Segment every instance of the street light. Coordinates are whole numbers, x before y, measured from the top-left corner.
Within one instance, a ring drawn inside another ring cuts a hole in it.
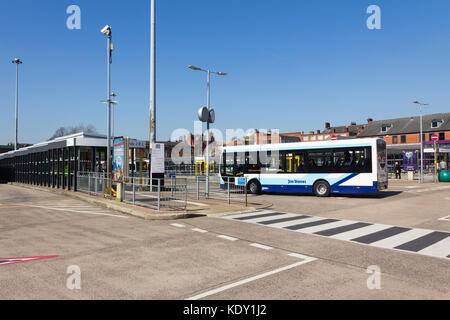
[[[417,101],[413,101],[413,103],[420,105],[420,144],[421,160],[420,173],[420,177],[419,182],[422,183],[424,182],[423,175],[423,137],[422,129],[423,125],[422,120],[422,110],[423,106],[427,106],[430,104],[426,103],[422,103],[416,100]]]
[[[16,58],[11,62],[16,64],[16,81],[15,100],[15,146],[15,150],[18,150],[18,66],[23,63],[20,59]]]
[[[221,76],[226,76],[227,74],[228,73],[218,72],[214,72],[210,70],[205,70],[201,68],[191,65],[187,67],[195,71],[199,71],[206,72],[207,74],[207,108],[209,115],[207,123],[207,133],[206,154],[206,174],[207,178],[206,189],[206,196],[208,199],[209,195],[209,178],[210,174],[209,155],[209,138],[210,122],[211,118],[210,99],[210,73],[215,74]]]
[[[108,106],[107,109],[107,154],[106,158],[107,164],[107,175],[108,187],[110,198],[112,194],[111,189],[110,171],[111,149],[111,65],[112,61],[111,57],[113,49],[112,42],[111,44],[112,36],[111,26],[107,25],[100,31],[107,36],[107,98],[106,102]]]

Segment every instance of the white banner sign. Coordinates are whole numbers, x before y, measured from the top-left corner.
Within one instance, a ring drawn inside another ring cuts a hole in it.
[[[165,159],[164,144],[163,144],[155,143],[157,144],[152,144],[151,155],[151,174],[158,173],[164,173],[165,171],[165,163],[164,161]]]

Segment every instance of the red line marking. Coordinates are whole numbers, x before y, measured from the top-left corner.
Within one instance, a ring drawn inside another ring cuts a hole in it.
[[[45,259],[55,258],[59,256],[60,255],[55,255],[51,256],[42,256],[28,257],[24,257],[6,258],[0,258],[0,260],[13,260],[24,259],[21,261],[17,261],[8,263],[0,264],[0,266],[4,266],[8,265],[21,263],[28,262]]]

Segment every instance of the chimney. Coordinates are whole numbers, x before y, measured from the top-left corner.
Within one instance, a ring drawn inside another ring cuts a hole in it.
[[[310,131],[309,134],[314,134],[314,131]]]
[[[326,122],[325,125],[325,129],[330,129],[331,125],[331,123],[330,122]]]
[[[368,118],[367,121],[369,123],[373,122],[373,118]]]
[[[351,126],[355,126],[356,124],[356,122],[351,122],[350,124]]]
[[[318,130],[317,129],[316,134],[320,134],[321,132],[322,131]]]

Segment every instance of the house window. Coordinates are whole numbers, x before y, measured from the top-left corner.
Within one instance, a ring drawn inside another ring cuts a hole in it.
[[[402,144],[406,143],[406,137],[407,136],[403,135],[401,137],[401,142]]]
[[[441,120],[432,120],[431,124],[431,128],[438,128],[442,125],[443,121]]]
[[[391,125],[389,124],[383,124],[381,128],[381,132],[385,133],[389,131],[391,129]]]
[[[398,144],[398,136],[393,136],[392,139],[392,143],[394,144]]]
[[[442,132],[440,133],[439,134],[439,140],[442,140],[440,141],[445,140],[445,134],[446,133]]]

